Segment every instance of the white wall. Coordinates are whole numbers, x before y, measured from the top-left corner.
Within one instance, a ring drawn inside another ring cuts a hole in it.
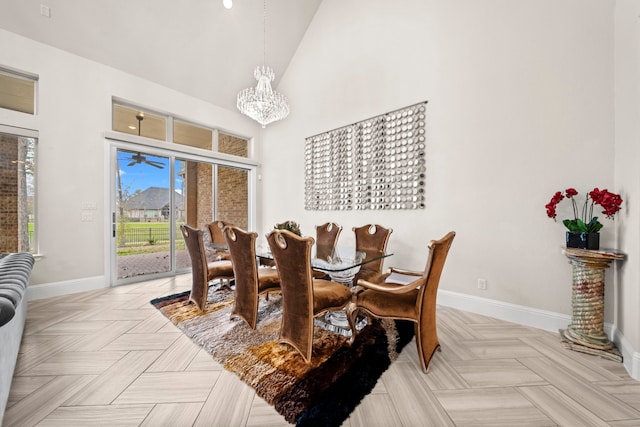
[[[617,241],[619,246],[627,255],[627,259],[619,269],[616,299],[618,310],[615,321],[632,348],[640,349],[640,286],[640,221],[640,169],[637,164],[640,159],[640,37],[640,2],[633,0],[618,0],[616,4],[615,25],[616,29],[615,48],[615,109],[616,113],[615,134],[615,181],[627,203],[619,222]],[[635,354],[633,366],[633,372],[636,378],[640,377],[640,355]]]
[[[573,187],[584,193],[596,187],[622,193],[628,206],[617,216],[623,228],[617,234],[615,222],[604,219],[601,247],[620,247],[632,256],[622,264],[622,290],[613,285],[617,265],[607,272],[605,321],[611,325],[626,354],[637,360],[638,336],[638,233],[636,198],[639,183],[636,163],[638,130],[637,33],[637,3],[629,1],[625,11],[615,13],[617,4],[613,0],[442,1],[324,0],[278,89],[291,98],[292,112],[287,121],[270,126],[265,136],[263,160],[264,230],[287,217],[301,222],[305,234],[313,234],[313,225],[332,219],[345,227],[342,242],[353,241],[351,226],[373,222],[394,228],[389,247],[396,254],[385,263],[419,270],[425,261],[427,241],[454,229],[457,233],[441,283],[443,293],[471,297],[469,305],[491,301],[488,306],[517,312],[522,305],[540,319],[550,315],[556,323],[571,318],[571,268],[562,252],[565,228],[546,217],[544,207],[555,191]],[[424,100],[428,100],[427,209],[415,211],[313,212],[304,210],[303,164],[304,138]],[[615,126],[614,106],[627,109],[630,115],[623,131]],[[632,58],[614,60],[615,45],[625,52],[634,49]],[[631,89],[634,95],[614,95],[614,79],[625,76],[625,82],[615,87],[621,93]],[[487,278],[488,290],[477,290],[477,278]],[[627,66],[630,61],[636,68],[616,73],[615,66]],[[625,30],[615,31],[617,22],[625,25]],[[616,139],[616,130],[624,133]]]
[[[305,233],[312,234],[314,225],[330,219],[344,226],[343,240],[352,239],[351,226],[373,222],[394,228],[389,247],[396,254],[385,264],[421,269],[426,258],[426,243],[450,230],[457,231],[441,286],[445,289],[560,313],[570,314],[571,269],[561,251],[564,241],[564,226],[547,218],[544,207],[554,192],[572,186],[584,192],[596,187],[614,189],[613,1],[594,0],[526,0],[442,1],[324,0],[278,88],[291,99],[292,112],[287,121],[270,126],[265,136],[263,160],[264,229],[287,217],[301,222]],[[303,165],[304,138],[423,100],[427,100],[427,209],[404,211],[313,212],[304,210]],[[603,246],[615,245],[614,224],[606,219],[602,237]],[[487,291],[477,290],[477,278],[488,279]]]
[[[31,279],[32,289],[54,283],[71,282],[78,289],[88,286],[105,286],[105,241],[107,237],[105,218],[109,208],[104,201],[109,184],[105,182],[106,166],[104,132],[111,129],[111,98],[115,96],[155,109],[181,116],[208,126],[221,128],[242,135],[256,135],[259,131],[259,127],[238,113],[223,109],[103,65],[30,40],[0,29],[0,64],[39,75],[38,98],[38,114],[34,116],[0,109],[0,124],[39,130],[37,169],[38,212],[37,229],[40,244],[39,251],[43,256],[35,265]],[[94,222],[81,222],[81,205],[83,201],[95,202],[97,206]]]

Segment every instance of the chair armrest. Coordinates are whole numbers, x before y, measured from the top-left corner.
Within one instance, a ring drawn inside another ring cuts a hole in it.
[[[409,292],[417,288],[422,285],[424,281],[422,277],[406,285],[386,282],[379,283],[375,283],[367,281],[363,279],[359,279],[357,283],[358,287],[364,288],[364,290],[368,289],[395,294],[400,294]]]
[[[390,269],[390,273],[396,273],[405,275],[416,276],[421,276],[425,273],[421,271],[415,271],[397,268],[395,267],[391,267]]]

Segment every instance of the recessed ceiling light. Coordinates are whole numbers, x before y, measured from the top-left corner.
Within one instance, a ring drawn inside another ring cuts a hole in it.
[[[231,9],[233,4],[232,1],[233,0],[223,0],[223,6],[227,9]]]

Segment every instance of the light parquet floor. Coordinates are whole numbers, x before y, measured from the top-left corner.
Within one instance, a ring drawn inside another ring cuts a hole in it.
[[[153,298],[189,289],[190,274],[114,288],[86,292],[30,302],[24,335],[3,426],[248,426],[288,426],[282,417],[233,374],[226,371],[205,352],[187,338],[148,302]],[[444,307],[438,307],[439,334],[442,350],[434,356],[429,375],[420,371],[414,342],[410,343],[345,423],[344,427],[401,426],[640,426],[640,383],[630,378],[620,363],[563,349],[558,335]]]

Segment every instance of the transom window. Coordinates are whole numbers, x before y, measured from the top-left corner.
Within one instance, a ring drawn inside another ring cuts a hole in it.
[[[37,77],[1,68],[0,69],[0,108],[31,114],[35,114],[36,94],[36,87]]]
[[[233,135],[214,129],[192,123],[166,115],[122,103],[113,102],[113,120],[112,129],[116,131],[192,147],[247,158],[249,157],[249,143],[248,139]]]

